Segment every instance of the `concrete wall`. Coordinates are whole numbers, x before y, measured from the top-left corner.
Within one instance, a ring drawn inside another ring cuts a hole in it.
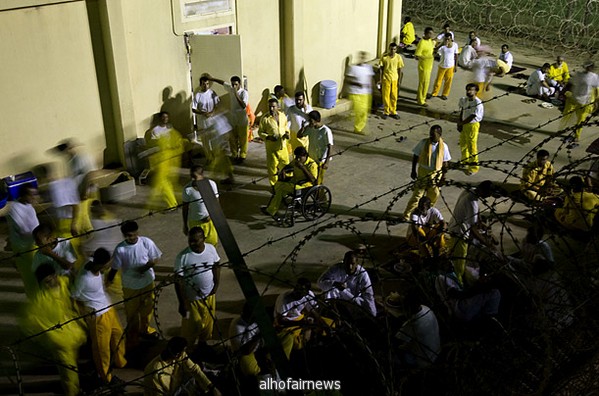
[[[2,117],[0,125],[0,177],[25,171],[37,164],[55,160],[55,156],[46,153],[47,149],[53,146],[62,138],[74,137],[81,141],[98,161],[105,146],[105,139],[88,24],[85,3],[81,1],[40,7],[11,10],[0,12],[0,53],[2,57],[0,64],[0,106]]]
[[[118,0],[122,5],[122,10],[127,59],[121,60],[127,64],[131,83],[131,96],[134,118],[135,130],[138,137],[143,137],[145,131],[149,128],[152,115],[162,110],[169,111],[174,127],[186,135],[191,129],[191,97],[187,56],[184,37],[175,35],[173,29],[170,0]]]
[[[242,61],[243,72],[248,78],[248,85],[251,105],[254,109],[267,111],[267,104],[257,106],[262,101],[264,89],[272,90],[274,86],[281,83],[281,61],[280,16],[279,2],[271,0],[237,0],[237,32],[241,37]]]

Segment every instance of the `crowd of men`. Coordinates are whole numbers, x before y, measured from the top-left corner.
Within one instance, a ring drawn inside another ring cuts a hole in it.
[[[23,332],[45,349],[58,366],[65,395],[78,395],[80,390],[77,366],[79,348],[89,339],[99,384],[116,388],[123,384],[111,371],[128,365],[126,355],[135,351],[143,340],[156,341],[161,337],[151,325],[155,300],[155,267],[161,260],[160,244],[142,235],[135,220],[120,224],[121,237],[90,250],[57,236],[69,231],[74,235],[100,228],[94,221],[106,221],[101,206],[83,180],[93,167],[71,140],[56,146],[56,151],[66,155],[70,175],[55,188],[58,228],[39,221],[33,207],[38,195],[34,185],[24,186],[9,212],[10,241],[29,301],[20,321]],[[160,112],[155,126],[149,131],[150,165],[153,174],[151,204],[175,208],[182,202],[182,228],[189,245],[177,255],[172,270],[181,321],[179,337],[171,338],[163,351],[145,366],[144,377],[145,393],[150,395],[200,391],[215,395],[222,394],[199,363],[187,356],[186,349],[206,351],[213,335],[221,270],[217,233],[197,183],[206,180],[203,166],[195,164],[190,169],[190,180],[178,195],[169,169],[180,167],[184,143],[179,133],[170,126],[168,113]],[[422,259],[434,259],[441,266],[436,273],[434,289],[450,316],[465,323],[482,319],[503,330],[498,316],[502,295],[489,281],[484,265],[472,265],[472,250],[496,251],[490,229],[480,215],[480,203],[501,192],[489,179],[462,191],[447,223],[436,206],[452,158],[440,125],[431,126],[428,137],[419,141],[412,151],[412,194],[400,219],[409,224],[407,242]],[[398,93],[405,64],[399,50],[405,52],[416,43],[413,56],[418,62],[417,104],[426,108],[430,99],[448,100],[457,66],[473,69],[472,81],[465,86],[465,95],[458,100],[459,116],[455,126],[459,132],[460,160],[452,166],[470,176],[480,170],[477,143],[485,108],[481,93],[488,90],[492,77],[510,72],[515,61],[506,44],[496,60],[488,56],[475,32],[470,32],[468,44],[460,49],[447,23],[436,37],[432,28],[425,28],[423,38],[417,38],[411,21],[406,18],[399,43],[391,43],[378,65],[383,108],[381,118],[398,119]],[[332,154],[333,134],[319,113],[306,103],[305,92],[297,92],[292,100],[279,85],[268,102],[268,111],[259,119],[257,137],[264,143],[268,180],[273,194],[261,211],[280,223],[279,209],[285,196],[323,182]],[[288,359],[315,337],[329,336],[342,322],[325,314],[338,306],[358,310],[373,320],[386,314],[383,302],[376,302],[373,283],[359,251],[349,250],[340,262],[330,267],[317,279],[298,278],[293,288],[279,295],[272,313],[277,336]],[[239,77],[233,76],[229,82],[203,74],[191,105],[198,127],[193,143],[202,145],[211,169],[222,185],[234,184],[234,166],[246,162],[253,118],[248,95]],[[532,205],[567,191],[563,206],[555,211],[555,221],[568,230],[593,232],[599,207],[599,197],[586,189],[584,179],[573,176],[562,189],[557,185],[548,151],[538,150],[535,159],[524,167],[517,198]],[[525,93],[543,99],[564,98],[564,114],[574,113],[580,123],[592,112],[599,83],[592,61],[584,64],[584,71],[571,76],[562,56],[554,64],[545,64],[530,76]],[[392,360],[400,367],[428,367],[436,361],[441,349],[437,314],[410,290],[401,301],[406,319],[396,332],[397,352]],[[230,328],[231,349],[236,353],[241,374],[255,379],[277,376],[256,320],[256,307],[246,304]],[[349,97],[353,103],[355,133],[365,134],[371,106],[375,72],[362,52],[356,64],[348,67],[346,78]],[[542,228],[533,224],[525,241],[527,246],[522,257],[507,259],[515,266],[528,266],[534,274],[547,274],[554,262],[552,251],[542,238]],[[107,291],[115,283],[120,284],[127,325],[123,328]],[[228,114],[220,109],[220,97],[210,88],[213,82],[223,86],[231,99]],[[568,311],[548,314],[559,327],[570,324],[573,316]],[[431,93],[429,89],[435,56],[440,58]],[[217,182],[207,180],[216,198],[219,193]],[[571,139],[573,148],[580,136],[580,127]],[[67,323],[48,332],[56,323]]]

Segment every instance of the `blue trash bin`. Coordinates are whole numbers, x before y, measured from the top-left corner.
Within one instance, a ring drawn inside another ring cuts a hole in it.
[[[320,82],[320,89],[319,102],[321,107],[326,109],[330,109],[335,107],[337,96],[337,85],[335,81],[331,80],[324,80]]]

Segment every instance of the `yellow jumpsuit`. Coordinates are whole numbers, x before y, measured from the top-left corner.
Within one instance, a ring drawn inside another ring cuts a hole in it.
[[[381,83],[382,96],[384,108],[384,115],[395,115],[397,106],[399,73],[398,70],[404,67],[403,58],[398,53],[391,57],[385,54],[380,61],[380,66],[383,71]]]
[[[289,163],[289,156],[287,146],[287,138],[283,136],[289,133],[287,118],[283,112],[279,111],[276,117],[268,114],[261,119],[258,134],[265,141],[267,169],[270,186],[274,186],[277,181],[279,170]]]
[[[150,208],[165,208],[158,203],[162,201],[166,204],[166,208],[175,208],[178,204],[175,194],[175,187],[177,179],[173,171],[181,166],[181,156],[183,152],[183,148],[182,139],[177,131],[171,130],[168,134],[157,139],[156,143],[159,151],[150,157],[150,167],[153,172],[151,195],[150,193],[149,204]]]
[[[301,189],[313,186],[311,182],[307,181],[303,171],[298,167],[294,165],[293,176],[290,182],[278,181],[274,186],[275,194],[271,199],[267,208],[268,214],[275,215],[280,206],[282,201],[285,196],[292,193],[297,189]],[[318,166],[314,160],[308,157],[304,165],[312,175],[316,178],[318,177]]]
[[[426,97],[429,87],[434,58],[433,53],[435,44],[431,38],[427,40],[423,39],[418,44],[414,55],[418,58],[418,77],[419,79],[417,93],[417,103],[421,105],[426,104]]]
[[[181,336],[185,338],[190,346],[193,346],[198,339],[202,342],[207,341],[212,335],[214,323],[215,307],[215,295],[211,294],[205,298],[197,299],[199,300],[190,301],[187,307],[189,313],[188,317],[182,318],[182,325]]]

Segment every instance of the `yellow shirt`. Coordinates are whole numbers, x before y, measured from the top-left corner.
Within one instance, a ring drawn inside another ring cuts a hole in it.
[[[548,78],[556,81],[566,83],[570,77],[569,70],[568,66],[566,62],[562,62],[562,63],[558,68],[555,63],[551,65],[547,74]]]
[[[279,111],[278,114],[278,124],[277,122],[277,118],[269,114],[263,116],[260,122],[258,133],[260,137],[264,140],[267,145],[274,145],[281,149],[283,148],[283,135],[289,132],[287,118],[283,112]],[[273,136],[276,140],[272,140]]]
[[[433,59],[433,54],[435,46],[435,42],[431,39],[425,40],[426,39],[421,39],[416,48],[415,53],[414,55],[422,59]]]
[[[537,190],[543,186],[546,182],[552,178],[554,173],[554,169],[551,163],[548,160],[543,167],[539,167],[536,160],[531,162],[524,167],[522,176],[521,185],[522,189],[527,190]]]
[[[379,65],[383,68],[383,72],[382,79],[389,81],[398,81],[399,77],[398,69],[403,68],[404,66],[403,58],[397,53],[392,59],[389,55],[385,54],[380,60]]]
[[[585,231],[589,231],[592,227],[594,218],[599,210],[599,197],[595,194],[588,192],[573,192],[566,197],[563,209],[557,209],[555,213],[556,219],[564,226],[571,229]]]
[[[313,185],[308,179],[301,168],[295,164],[294,160],[293,175],[292,181],[298,188],[302,188],[309,187]],[[310,173],[316,179],[318,175],[318,166],[314,160],[308,157],[304,165]]]
[[[153,359],[146,367],[144,371],[144,396],[173,395],[178,388],[180,387],[184,374],[195,378],[197,384],[202,390],[207,391],[211,383],[199,366],[189,359],[184,351],[177,361],[165,362],[160,355]]]
[[[414,26],[412,22],[407,22],[403,27],[401,31],[402,38],[401,41],[402,43],[407,45],[412,44],[415,40],[415,31]]]

